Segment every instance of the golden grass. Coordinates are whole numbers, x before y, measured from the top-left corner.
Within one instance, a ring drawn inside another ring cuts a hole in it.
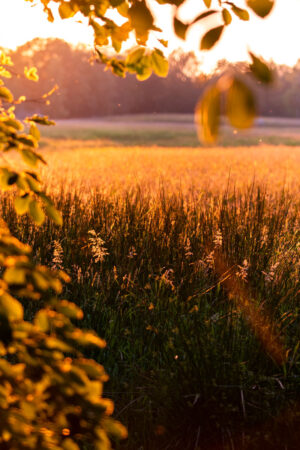
[[[271,192],[276,192],[284,187],[299,193],[300,165],[300,147],[268,146],[224,148],[217,147],[205,148],[193,148],[127,147],[121,148],[102,146],[96,141],[54,140],[48,140],[43,152],[48,164],[46,171],[47,181],[52,187],[62,183],[71,189],[81,186],[81,190],[88,192],[92,189],[97,188],[106,191],[132,188],[138,185],[154,193],[162,182],[169,192],[173,192],[180,188],[186,193],[190,191],[197,192],[206,191],[223,192],[228,184],[229,178],[231,186],[235,185],[239,190],[252,183],[254,179],[257,183],[266,185]]]

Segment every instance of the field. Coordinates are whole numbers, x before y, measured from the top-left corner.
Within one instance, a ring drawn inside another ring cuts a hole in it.
[[[120,448],[135,450],[260,449],[296,449],[299,441],[300,416],[299,289],[300,252],[299,216],[300,134],[297,130],[298,122],[262,120],[253,131],[243,134],[232,134],[225,126],[219,147],[199,147],[191,117],[165,116],[154,119],[144,116],[138,121],[129,118],[59,123],[57,128],[49,129],[43,139],[42,151],[49,164],[43,171],[48,189],[65,218],[61,229],[48,222],[38,229],[25,217],[16,217],[11,196],[4,196],[1,205],[3,216],[16,236],[33,246],[36,260],[64,270],[71,275],[73,281],[65,287],[64,296],[80,305],[85,313],[83,327],[93,327],[107,342],[107,349],[91,355],[104,365],[110,377],[104,393],[115,401],[115,416],[129,427],[129,439]],[[35,306],[27,304],[26,313],[30,319]]]

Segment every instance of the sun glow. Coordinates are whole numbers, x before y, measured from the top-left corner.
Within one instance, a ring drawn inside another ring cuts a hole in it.
[[[300,0],[289,0],[289,4],[284,0],[277,0],[274,8],[268,19],[263,20],[252,14],[250,22],[242,22],[235,17],[231,26],[226,29],[219,44],[212,50],[208,52],[199,52],[199,46],[200,38],[208,28],[218,25],[220,19],[208,18],[193,27],[188,34],[186,42],[176,38],[173,32],[172,19],[172,13],[173,7],[169,5],[159,5],[153,0],[148,1],[156,17],[157,26],[164,29],[163,38],[169,40],[169,51],[179,48],[196,51],[199,57],[203,62],[203,69],[207,71],[211,70],[219,59],[226,59],[230,61],[238,61],[248,59],[248,49],[268,60],[273,60],[280,64],[294,65],[300,56],[296,43],[300,41],[300,29],[298,25],[298,19],[300,15]],[[72,19],[61,20],[57,12],[57,5],[53,4],[55,15],[55,23],[48,22],[41,5],[20,0],[1,1],[0,8],[0,46],[13,49],[36,37],[46,38],[51,37],[57,37],[65,40],[73,44],[83,43],[92,47],[93,43],[93,32],[87,25],[87,20],[77,15]],[[190,20],[199,14],[204,8],[198,0],[187,0],[180,8],[179,12],[180,18],[184,21]],[[244,1],[237,1],[237,5],[243,5]]]

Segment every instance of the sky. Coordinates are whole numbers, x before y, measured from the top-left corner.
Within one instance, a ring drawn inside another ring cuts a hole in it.
[[[172,19],[172,6],[166,5],[158,5],[154,0],[147,0],[156,16],[156,25],[164,29],[163,38],[169,40],[169,49],[173,50],[180,47],[187,51],[192,50],[196,51],[203,64],[203,70],[210,71],[215,65],[217,61],[224,58],[230,61],[239,61],[247,59],[248,49],[267,60],[272,60],[280,64],[294,65],[300,57],[300,29],[299,25],[300,13],[300,0],[276,0],[276,5],[268,18],[263,20],[252,14],[250,22],[243,22],[236,18],[223,34],[221,41],[214,49],[208,52],[199,52],[199,45],[201,37],[207,29],[220,24],[216,19],[206,18],[200,25],[196,25],[189,31],[186,42],[176,38],[173,32]],[[54,23],[49,23],[40,5],[32,6],[32,3],[21,0],[0,0],[0,46],[14,49],[18,46],[36,37],[57,37],[65,40],[73,44],[84,43],[92,47],[93,43],[93,33],[86,23],[77,23],[81,18],[78,14],[72,19],[62,21],[57,15]],[[184,21],[190,20],[204,10],[203,3],[198,0],[187,0],[179,9],[179,17]],[[241,7],[246,3],[242,0],[236,0],[235,3]]]

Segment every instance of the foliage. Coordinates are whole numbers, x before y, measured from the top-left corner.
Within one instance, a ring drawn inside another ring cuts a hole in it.
[[[168,63],[162,51],[158,47],[153,50],[147,49],[150,33],[159,33],[164,31],[156,27],[154,17],[148,5],[145,0],[114,0],[108,1],[91,0],[87,2],[83,0],[71,0],[67,2],[63,0],[53,0],[59,4],[58,10],[62,19],[67,19],[78,13],[89,19],[89,25],[93,28],[95,39],[95,47],[100,60],[116,74],[122,77],[128,72],[136,73],[137,79],[143,80],[147,79],[153,71],[160,76],[166,76],[168,72]],[[218,136],[217,118],[206,118],[211,114],[221,114],[221,108],[215,106],[217,90],[219,97],[228,91],[230,105],[227,111],[230,122],[237,128],[245,128],[251,126],[255,112],[253,93],[248,88],[244,81],[227,74],[217,84],[212,87],[212,94],[205,95],[205,101],[197,106],[197,122],[200,130],[198,134],[204,138],[209,137],[207,142],[212,143]],[[182,22],[178,16],[180,7],[186,0],[156,0],[160,5],[169,4],[174,6],[174,30],[179,38],[185,39],[189,28],[212,15],[219,16],[222,24],[207,31],[201,40],[200,49],[209,50],[217,43],[225,31],[231,24],[233,14],[243,21],[247,21],[251,18],[247,8],[263,19],[270,13],[276,0],[246,0],[245,8],[241,8],[231,1],[223,0],[203,0],[206,11],[197,16],[189,23]],[[265,63],[251,52],[252,63],[250,69],[255,77],[261,82],[268,83],[273,79],[270,71]],[[118,54],[121,50],[123,43],[128,41],[133,32],[138,46],[125,57],[112,57],[103,52],[102,48],[110,44]],[[50,0],[41,0],[50,21],[54,20]],[[232,121],[233,116],[238,116],[241,111],[239,103],[243,104],[241,118],[237,121]],[[157,43],[163,47],[167,44],[157,37]],[[115,22],[111,18],[111,9],[115,16]],[[214,104],[210,105],[210,99]],[[212,3],[215,8],[211,9]],[[116,24],[121,21],[121,25]],[[232,96],[234,92],[234,102]],[[207,117],[202,119],[202,115]],[[207,128],[202,131],[203,127]]]
[[[263,77],[268,78],[271,73],[274,81],[266,87],[252,76],[246,63],[231,64],[221,60],[214,72],[208,75],[201,74],[201,66],[194,53],[184,53],[177,51],[169,55],[169,73],[167,78],[152,77],[142,83],[137,82],[134,75],[127,76],[125,79],[114,76],[97,64],[90,64],[90,51],[83,47],[74,47],[58,39],[36,39],[19,47],[9,53],[14,62],[14,70],[21,72],[24,65],[39,66],[39,83],[32,83],[24,77],[7,79],[6,84],[17,98],[25,92],[29,101],[16,105],[16,113],[20,116],[31,115],[37,111],[55,118],[92,117],[133,113],[160,113],[164,112],[181,113],[193,113],[198,99],[203,93],[209,83],[214,84],[224,72],[234,74],[247,80],[247,85],[254,93],[258,116],[295,117],[300,116],[300,101],[297,95],[300,75],[300,63],[291,68],[283,65],[271,64],[271,72],[265,70],[263,65],[258,64],[254,70],[260,71]],[[59,87],[51,96],[43,99],[43,94],[52,90],[57,83]],[[47,127],[43,133],[55,134],[56,127]],[[75,86],[76,95],[72,95]],[[52,57],[48,58],[50,52]]]
[[[23,244],[11,235],[5,223],[0,223],[0,262],[2,269],[0,285],[0,446],[4,449],[55,449],[76,450],[82,442],[92,442],[96,449],[111,449],[110,439],[119,439],[126,436],[126,430],[122,425],[110,418],[114,407],[110,400],[102,398],[103,383],[108,379],[103,367],[92,360],[84,358],[83,349],[88,346],[103,348],[106,344],[95,333],[77,328],[74,322],[83,318],[83,312],[72,302],[57,299],[63,288],[61,283],[69,281],[69,277],[62,271],[54,271],[34,262],[29,245]],[[29,214],[36,225],[41,225],[47,216],[58,225],[62,225],[62,218],[51,200],[42,189],[41,180],[36,170],[38,163],[46,163],[37,149],[39,137],[37,124],[46,125],[54,124],[48,118],[35,115],[21,122],[14,115],[14,105],[24,99],[14,100],[14,96],[1,79],[0,98],[0,144],[2,156],[15,152],[20,155],[28,168],[18,171],[16,162],[0,167],[0,185],[3,191],[13,190],[15,194],[14,207],[19,215]],[[37,301],[31,320],[24,320],[23,302]],[[1,76],[10,77],[12,61],[3,54]],[[24,74],[29,80],[38,81],[36,68],[26,68]]]

